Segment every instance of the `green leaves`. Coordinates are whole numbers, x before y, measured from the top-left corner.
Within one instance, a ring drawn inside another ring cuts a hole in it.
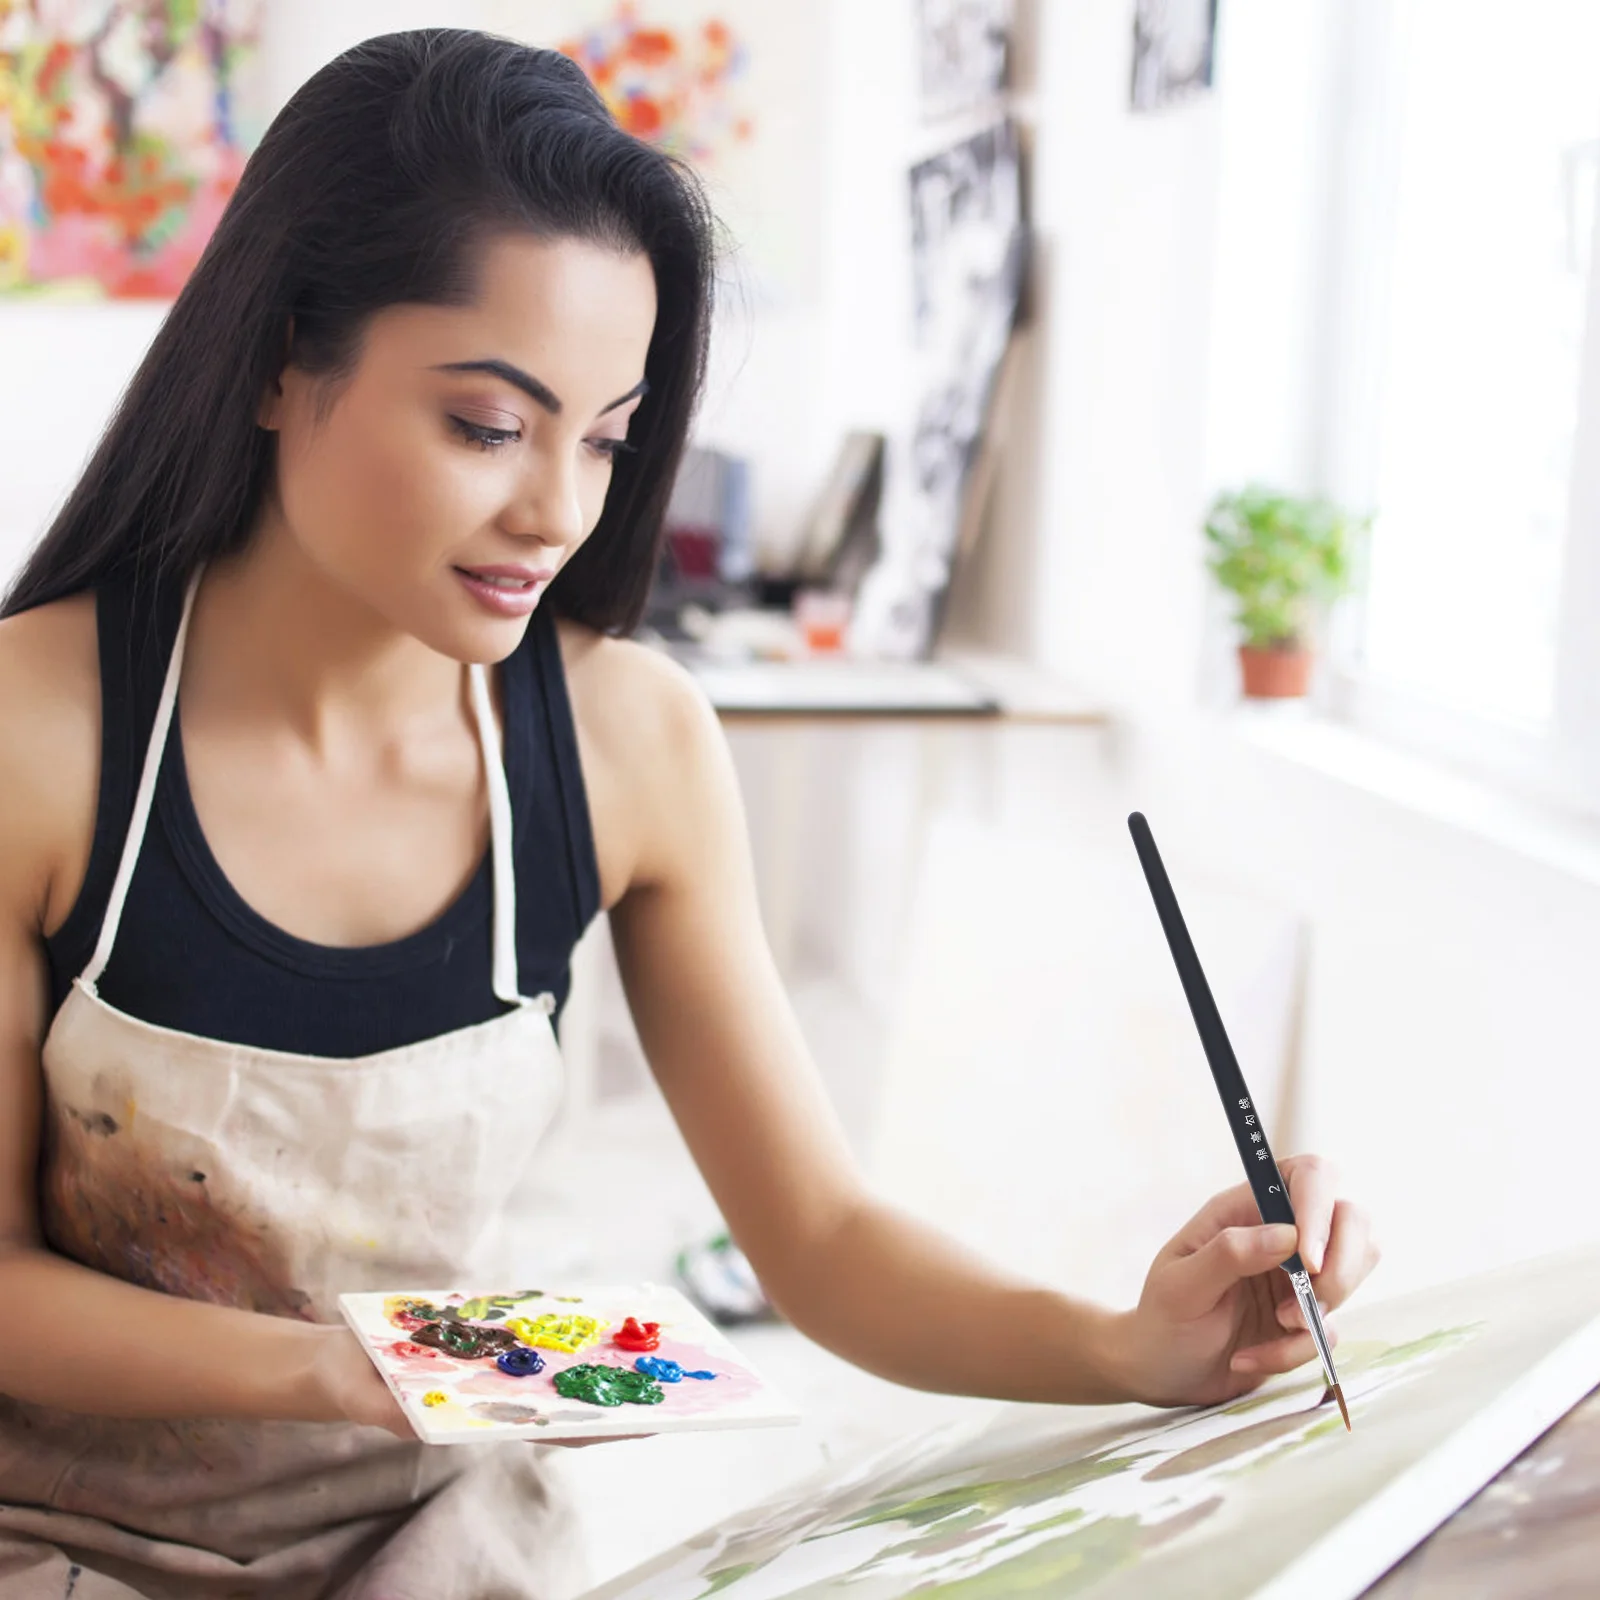
[[[1222,494],[1213,502],[1203,528],[1209,547],[1207,566],[1220,585],[1236,598],[1235,619],[1248,645],[1258,648],[1286,648],[1299,644],[1308,628],[1314,603],[1332,601],[1347,591],[1350,583],[1355,540],[1370,526],[1371,516],[1357,517],[1322,498],[1300,498],[1255,485]]]

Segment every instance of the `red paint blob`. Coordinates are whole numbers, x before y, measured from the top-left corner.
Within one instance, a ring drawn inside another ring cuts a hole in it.
[[[616,1346],[625,1350],[643,1352],[656,1350],[660,1343],[660,1324],[653,1322],[640,1323],[632,1316],[626,1318],[621,1328],[613,1334],[612,1341]]]

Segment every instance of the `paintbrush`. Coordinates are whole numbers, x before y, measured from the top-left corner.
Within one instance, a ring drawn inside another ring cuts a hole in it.
[[[1128,817],[1129,828],[1263,1222],[1296,1225],[1286,1187],[1273,1157],[1261,1121],[1238,1064],[1145,817],[1137,811]],[[1297,1251],[1281,1264],[1288,1274],[1304,1320],[1316,1346],[1329,1389],[1349,1431],[1350,1417],[1333,1363],[1328,1338],[1305,1265]]]

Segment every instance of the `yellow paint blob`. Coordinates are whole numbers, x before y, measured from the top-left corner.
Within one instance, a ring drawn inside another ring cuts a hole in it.
[[[570,1354],[580,1351],[598,1342],[610,1323],[588,1316],[545,1313],[535,1318],[510,1318],[503,1325],[523,1344]]]
[[[434,1407],[447,1403],[449,1397],[444,1391],[435,1390],[424,1393],[422,1401],[425,1406]]]

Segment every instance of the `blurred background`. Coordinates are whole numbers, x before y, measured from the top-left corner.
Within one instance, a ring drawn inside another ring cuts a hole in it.
[[[1442,0],[917,0],[390,0],[0,4],[0,566],[9,577],[70,487],[271,114],[323,61],[372,32],[473,25],[576,55],[627,126],[680,152],[703,172],[728,231],[710,387],[678,495],[646,636],[694,669],[722,713],[745,791],[768,934],[851,1139],[876,1184],[1011,1265],[1125,1303],[1163,1239],[1238,1170],[1123,823],[1131,808],[1149,815],[1277,1151],[1323,1151],[1374,1215],[1386,1250],[1371,1291],[1394,1293],[1591,1237],[1600,857],[1600,331],[1593,241],[1600,168],[1600,10],[1585,0],[1529,0],[1471,20]],[[564,1270],[654,1276],[719,1226],[640,1059],[602,923],[585,939],[563,1035],[574,1082],[550,1181]],[[567,1467],[598,1503],[674,1459],[683,1493],[595,1547],[607,1571],[853,1441],[944,1410],[848,1374],[782,1328],[747,1334],[813,1419],[786,1440],[681,1439],[584,1452]]]

